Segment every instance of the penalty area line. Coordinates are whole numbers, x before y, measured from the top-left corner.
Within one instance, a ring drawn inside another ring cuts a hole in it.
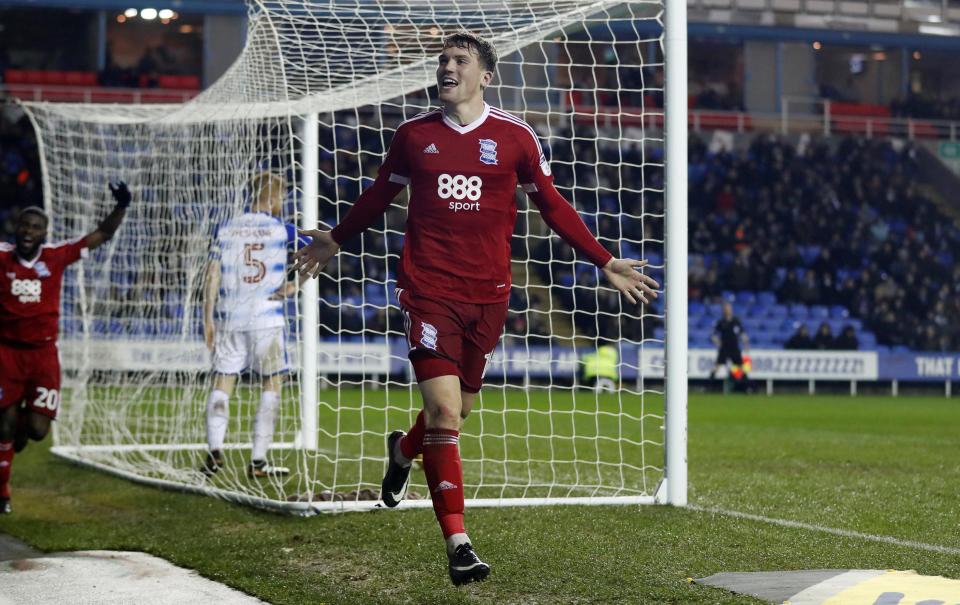
[[[830,534],[842,537],[859,539],[943,554],[960,555],[960,548],[925,543],[917,541],[906,540],[890,536],[871,534],[861,532],[790,520],[770,517],[737,511],[691,504],[686,507],[694,511],[710,513],[786,527]]]

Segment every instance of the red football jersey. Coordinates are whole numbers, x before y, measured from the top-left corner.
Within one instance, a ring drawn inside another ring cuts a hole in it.
[[[555,190],[547,161],[534,130],[519,118],[486,104],[482,115],[466,127],[453,122],[439,109],[419,115],[399,125],[375,184],[365,192],[331,235],[339,243],[364,230],[386,207],[403,186],[410,186],[407,226],[397,286],[423,295],[477,304],[507,301],[511,284],[510,244],[517,213],[515,197],[518,184],[531,196],[550,225],[573,246],[600,267],[612,256],[599,244],[570,205]]]
[[[35,346],[57,341],[62,279],[65,270],[69,265],[86,256],[88,251],[85,237],[68,242],[42,245],[38,257],[31,261],[24,261],[17,256],[14,245],[0,242],[0,340],[17,345]]]

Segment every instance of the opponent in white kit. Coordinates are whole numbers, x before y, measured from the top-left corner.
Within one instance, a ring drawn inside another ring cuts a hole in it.
[[[207,400],[206,411],[208,453],[201,470],[209,476],[217,472],[224,464],[222,453],[229,416],[229,400],[239,375],[248,368],[262,378],[261,399],[254,418],[252,453],[247,473],[252,477],[282,476],[289,473],[289,469],[269,464],[266,455],[272,441],[284,375],[289,369],[285,340],[284,299],[297,291],[297,282],[287,280],[288,255],[298,246],[304,245],[310,240],[298,240],[295,226],[279,220],[286,188],[283,176],[265,171],[253,178],[250,187],[253,197],[249,211],[229,220],[219,228],[210,254],[204,298],[204,334],[207,347],[213,352],[214,387]]]

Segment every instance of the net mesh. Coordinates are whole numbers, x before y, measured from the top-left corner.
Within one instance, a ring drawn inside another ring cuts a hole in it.
[[[46,198],[53,215],[53,240],[89,233],[112,205],[105,182],[123,177],[136,196],[118,235],[69,273],[64,285],[61,333],[66,393],[55,436],[57,452],[128,476],[265,505],[297,509],[369,505],[384,473],[386,433],[410,425],[420,405],[403,346],[403,321],[392,295],[405,222],[405,192],[366,234],[347,245],[319,278],[319,301],[293,296],[284,305],[292,370],[284,388],[270,459],[294,471],[284,478],[252,479],[246,475],[254,413],[260,401],[259,378],[245,375],[230,401],[225,467],[211,479],[199,471],[205,447],[205,402],[213,381],[202,335],[203,290],[210,245],[217,226],[248,207],[250,178],[266,168],[285,175],[290,186],[282,219],[297,223],[305,203],[316,204],[321,222],[336,225],[375,174],[398,123],[429,107],[435,95],[435,61],[444,35],[465,28],[490,38],[502,57],[486,100],[528,121],[542,138],[558,188],[616,256],[650,259],[649,273],[660,280],[663,268],[662,5],[655,2],[345,2],[309,3],[277,0],[250,3],[247,47],[225,76],[188,104],[159,106],[28,105],[43,151]],[[628,304],[599,280],[597,270],[551,233],[524,195],[517,194],[518,219],[512,244],[514,283],[505,333],[487,368],[486,385],[460,437],[467,496],[475,502],[652,497],[663,472],[662,311]],[[585,355],[611,345],[618,355],[619,385],[609,393],[575,386]],[[303,199],[305,149],[301,128],[305,115],[317,114],[317,200]],[[318,377],[303,375],[299,369],[304,339],[318,339]],[[304,304],[318,304],[319,325],[304,332],[301,312]],[[316,401],[303,400],[302,381],[316,381]],[[412,492],[426,493],[422,475],[414,472]]]

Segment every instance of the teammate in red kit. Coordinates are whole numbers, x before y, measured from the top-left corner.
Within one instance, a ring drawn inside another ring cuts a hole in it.
[[[132,198],[126,184],[119,182],[109,186],[117,205],[94,231],[76,240],[55,244],[44,244],[50,217],[39,207],[28,207],[19,213],[15,234],[15,245],[0,242],[0,514],[11,512],[9,483],[14,455],[25,447],[29,439],[42,440],[49,430],[51,421],[57,417],[60,401],[60,365],[57,341],[62,278],[66,268],[111,238],[119,227]]]
[[[533,200],[547,224],[581,254],[602,269],[609,282],[632,302],[648,302],[659,285],[636,270],[647,262],[615,258],[601,246],[574,209],[554,187],[550,168],[534,130],[519,118],[484,103],[483,92],[493,79],[497,56],[489,41],[462,31],[446,38],[439,58],[437,81],[442,108],[419,115],[399,125],[376,181],[364,191],[340,224],[331,231],[305,231],[314,241],[296,254],[296,269],[303,275],[316,276],[346,240],[361,233],[381,215],[404,187],[410,186],[407,226],[398,277],[397,300],[403,312],[411,360],[425,406],[409,432],[395,431],[388,438],[388,468],[382,484],[381,498],[388,507],[396,506],[405,494],[412,459],[420,453],[434,508],[446,542],[450,577],[455,585],[484,580],[491,568],[478,558],[465,531],[462,469],[458,446],[459,428],[473,406],[481,385],[486,356],[494,350],[504,328],[511,284],[510,243],[517,212],[514,195],[518,186]]]

